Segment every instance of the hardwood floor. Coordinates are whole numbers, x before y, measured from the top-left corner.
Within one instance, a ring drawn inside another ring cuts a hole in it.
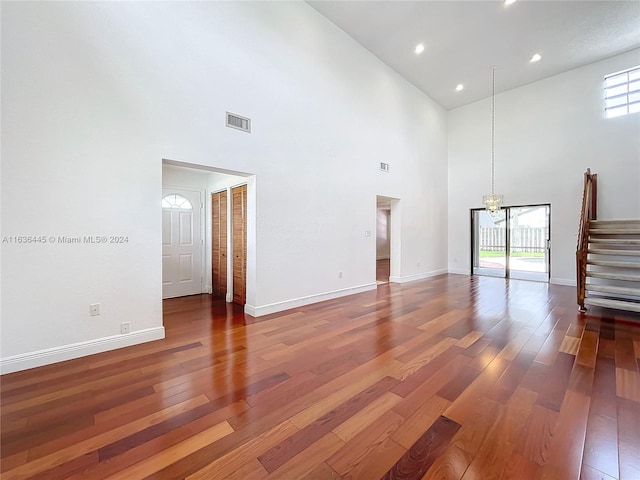
[[[24,478],[53,479],[151,478],[160,479],[442,479],[640,479],[640,315],[593,308],[587,315],[577,314],[575,288],[492,278],[446,275],[402,285],[381,285],[377,290],[258,318],[244,317],[240,308],[205,295],[168,300],[163,304],[167,339],[1,377],[1,479]]]

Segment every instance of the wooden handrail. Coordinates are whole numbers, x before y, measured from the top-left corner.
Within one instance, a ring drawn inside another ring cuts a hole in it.
[[[588,247],[589,241],[589,232],[590,222],[597,219],[597,174],[592,174],[589,168],[584,175],[584,181],[581,212],[577,239],[576,262],[577,290],[577,301],[580,311],[586,311],[584,304],[586,284]]]

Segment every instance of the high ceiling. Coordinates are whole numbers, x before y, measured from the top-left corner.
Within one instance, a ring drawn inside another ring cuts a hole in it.
[[[406,79],[447,109],[455,108],[491,95],[491,67],[496,66],[496,92],[501,92],[548,77],[640,47],[640,0],[620,1],[518,1],[508,6],[500,1],[309,1],[308,3]],[[535,63],[528,62],[535,53],[541,54],[541,60]],[[424,43],[424,52],[415,54],[415,46]],[[464,84],[464,90],[456,91],[457,84]],[[640,53],[636,63],[640,64]]]

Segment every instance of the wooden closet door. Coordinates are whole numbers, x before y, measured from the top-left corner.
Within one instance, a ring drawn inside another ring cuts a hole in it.
[[[222,295],[226,295],[227,291],[227,191],[212,194],[212,290],[214,294]]]
[[[247,189],[246,184],[232,189],[232,204],[233,218],[232,222],[233,260],[233,302],[243,305],[246,303],[246,250],[247,246],[246,237]]]

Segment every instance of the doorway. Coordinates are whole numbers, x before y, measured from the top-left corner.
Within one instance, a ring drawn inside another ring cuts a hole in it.
[[[376,256],[375,260],[376,284],[381,285],[391,282],[396,281],[399,276],[400,240],[400,199],[383,196],[376,196]]]
[[[390,203],[380,201],[377,205],[376,226],[376,283],[381,284],[388,283],[390,275]]]
[[[256,253],[256,175],[165,159],[162,162],[162,173],[163,189],[175,187],[182,190],[196,190],[200,192],[200,201],[195,202],[201,210],[199,241],[201,253],[200,258],[193,257],[194,266],[198,262],[199,272],[200,290],[180,293],[174,296],[184,296],[202,292],[213,293],[219,301],[234,302],[244,305],[244,310],[251,316],[255,311],[256,281],[255,273]],[[239,256],[234,265],[233,243],[234,237],[233,225],[234,221],[241,234],[240,243],[234,247]],[[240,193],[240,199],[235,195],[239,207],[234,220],[233,203],[235,190]],[[163,249],[165,241],[163,237]]]
[[[537,205],[511,206],[503,208],[493,213],[483,209],[471,209],[471,256],[472,274],[508,278],[548,282],[550,277],[550,204],[541,204]]]

